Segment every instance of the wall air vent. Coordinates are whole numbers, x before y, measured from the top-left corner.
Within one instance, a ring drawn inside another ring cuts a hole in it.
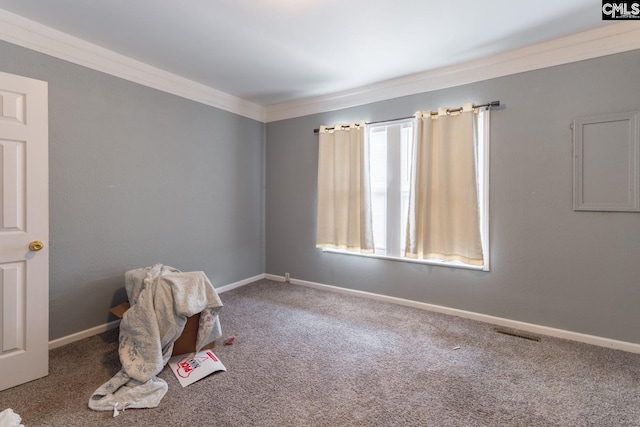
[[[539,342],[540,338],[537,336],[520,331],[498,327],[493,330],[499,333],[507,335],[521,338],[533,341]]]

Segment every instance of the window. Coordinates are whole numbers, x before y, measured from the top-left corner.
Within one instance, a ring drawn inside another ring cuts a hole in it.
[[[412,136],[413,128],[411,120],[398,123],[370,126],[368,134],[368,141],[370,164],[372,218],[375,249],[375,254],[384,256],[401,257],[403,252],[410,190],[411,158],[413,140]]]
[[[389,259],[473,269],[489,270],[488,216],[489,186],[489,111],[479,111],[477,123],[477,150],[475,156],[477,178],[481,244],[484,257],[483,266],[471,265],[458,261],[444,261],[436,259],[415,259],[404,256],[408,212],[410,195],[412,154],[414,142],[414,119],[407,119],[370,125],[366,126],[366,147],[368,153],[371,188],[371,205],[373,236],[375,247],[374,253],[369,255],[343,251],[338,252]]]
[[[325,250],[364,256],[489,271],[489,211],[489,112],[476,110],[468,103],[463,108],[453,110],[441,109],[437,112],[417,112],[415,118],[390,121],[358,127],[339,125],[329,128],[329,134],[321,133],[319,163],[318,235],[316,246]],[[348,129],[352,135],[350,149],[344,142],[330,147],[331,131],[344,139]],[[343,234],[348,237],[348,244],[334,237]],[[359,153],[354,147],[362,147],[362,153],[352,158],[349,153]],[[358,143],[357,129],[364,129]],[[348,196],[337,189],[349,188]],[[342,151],[339,156],[335,152],[339,147]]]

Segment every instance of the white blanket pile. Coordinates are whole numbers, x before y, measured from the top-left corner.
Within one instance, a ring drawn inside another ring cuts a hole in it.
[[[203,346],[221,337],[221,329],[218,314],[222,304],[214,288],[203,272],[181,272],[171,267],[158,264],[153,266],[125,272],[125,286],[131,307],[126,311],[120,324],[119,353],[122,369],[113,377],[94,392],[89,401],[89,408],[100,411],[115,411],[130,408],[156,408],[168,389],[166,382],[157,376],[162,370],[170,358],[175,340],[181,335],[188,317],[201,312],[195,352],[201,350]]]

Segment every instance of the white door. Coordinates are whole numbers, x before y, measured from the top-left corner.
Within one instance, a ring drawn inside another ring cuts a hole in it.
[[[0,391],[44,376],[48,374],[48,309],[49,305],[48,222],[48,91],[46,82],[0,72]]]

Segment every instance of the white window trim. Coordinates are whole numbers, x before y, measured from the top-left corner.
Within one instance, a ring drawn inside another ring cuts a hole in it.
[[[440,266],[451,268],[455,268],[479,271],[489,271],[488,265],[482,266],[475,266],[461,263],[461,262],[444,261],[432,259],[416,259],[404,257],[397,257],[374,254],[366,254],[331,248],[322,248],[323,252],[369,258],[374,258],[395,261],[409,263]]]

